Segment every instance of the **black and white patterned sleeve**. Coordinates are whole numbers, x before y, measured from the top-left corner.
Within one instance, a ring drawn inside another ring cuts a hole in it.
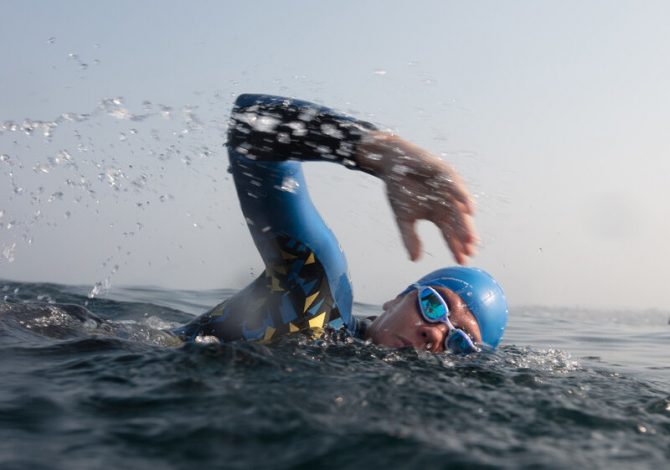
[[[325,107],[304,101],[268,95],[245,94],[238,97],[232,112],[228,133],[228,148],[253,159],[268,161],[296,160],[305,161],[331,161],[340,163],[350,168],[358,168],[355,159],[356,147],[369,132],[377,130],[374,125],[345,115]]]

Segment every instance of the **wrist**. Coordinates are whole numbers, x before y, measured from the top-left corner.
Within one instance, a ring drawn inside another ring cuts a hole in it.
[[[377,131],[373,131],[366,134],[361,140],[357,147],[355,158],[358,167],[376,176],[381,177],[387,172],[393,158],[405,153],[402,149],[405,143],[401,138],[396,135],[385,132]]]

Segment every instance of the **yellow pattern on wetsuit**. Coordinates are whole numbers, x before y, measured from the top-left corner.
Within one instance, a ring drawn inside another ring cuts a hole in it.
[[[288,237],[277,237],[276,242],[279,246],[281,254],[281,261],[266,267],[266,271],[247,288],[177,331],[184,339],[192,339],[197,335],[214,336],[224,341],[230,341],[242,339],[268,341],[290,333],[312,330],[318,333],[330,322],[340,317],[339,312],[334,305],[328,281],[323,267],[313,252],[304,244]]]

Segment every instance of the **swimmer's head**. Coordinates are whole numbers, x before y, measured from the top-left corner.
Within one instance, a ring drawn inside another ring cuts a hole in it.
[[[481,343],[490,348],[495,348],[499,343],[503,335],[508,320],[508,307],[503,290],[493,277],[483,270],[477,268],[459,267],[446,268],[435,271],[420,279],[417,284],[423,286],[443,287],[449,289],[460,297],[474,317],[480,329]]]
[[[431,286],[446,303],[449,311],[449,319],[454,326],[468,334],[476,344],[494,349],[500,342],[507,322],[508,310],[504,293],[496,281],[487,273],[480,269],[465,267],[451,267],[438,270],[424,276],[394,299],[384,304],[384,314],[373,321],[368,330],[368,337],[375,343],[391,347],[410,347],[438,352],[444,350],[444,339],[450,330],[445,323],[427,323],[421,315],[417,299],[418,287]]]

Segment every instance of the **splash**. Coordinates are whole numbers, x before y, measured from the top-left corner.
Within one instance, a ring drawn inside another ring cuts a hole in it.
[[[136,239],[146,240],[157,222],[147,210],[159,205],[177,207],[194,191],[197,180],[197,191],[212,192],[224,181],[229,181],[224,168],[222,145],[227,128],[226,119],[221,116],[220,109],[230,109],[230,97],[201,95],[197,103],[182,105],[167,104],[144,100],[137,104],[119,96],[101,99],[89,110],[60,112],[52,119],[0,119],[0,197],[13,211],[11,220],[3,210],[0,214],[0,229],[15,232],[15,240],[4,240],[0,247],[0,262],[15,263],[21,244],[44,247],[50,237],[35,237],[35,233],[58,232],[67,233],[69,224],[80,224],[85,220],[94,230],[96,225],[108,227],[109,238],[120,240],[121,249],[109,248],[113,243],[100,244],[99,257],[106,260],[111,255],[124,258],[116,263],[106,262],[103,274],[89,291],[92,298],[106,294],[111,284],[112,264],[122,265],[132,258]],[[221,215],[207,215],[214,207],[196,201],[197,207],[192,208],[198,219],[214,220]],[[74,52],[69,59],[84,62]],[[172,216],[185,217],[182,209]],[[195,228],[206,227],[197,222]],[[100,263],[92,258],[90,264]]]

